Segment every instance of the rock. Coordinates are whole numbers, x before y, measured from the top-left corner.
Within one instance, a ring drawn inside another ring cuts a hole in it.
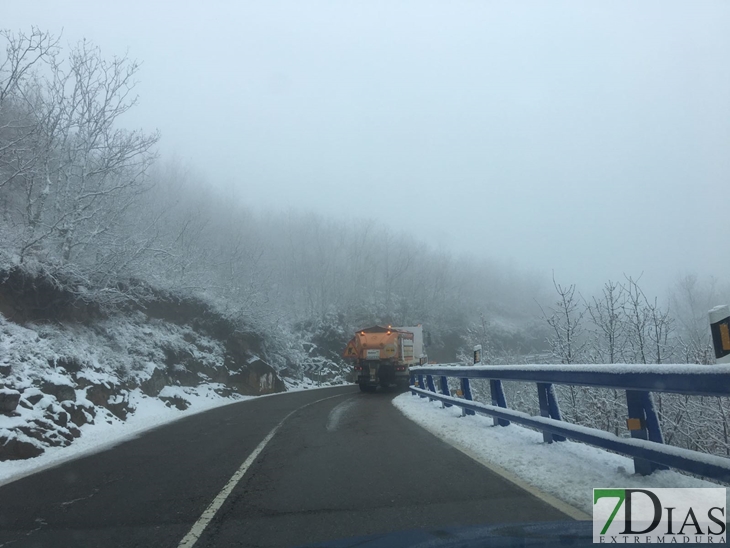
[[[109,386],[105,384],[92,384],[86,388],[86,398],[95,405],[107,408],[112,414],[124,421],[130,411],[127,391],[120,389],[116,386]]]
[[[5,435],[0,435],[0,461],[26,459],[35,457],[40,455],[44,452],[43,448],[36,445],[31,442],[18,440],[17,437],[9,437]]]
[[[206,372],[210,372],[210,369],[205,367],[205,365],[198,361],[193,359],[188,359],[183,363],[168,369],[168,375],[176,385],[192,387],[198,386],[204,378],[200,376],[203,374],[206,380],[210,378]]]
[[[89,401],[95,405],[100,406],[106,407],[109,398],[111,394],[111,390],[107,387],[103,385],[93,384],[86,387],[86,397]]]
[[[74,387],[69,385],[52,383],[53,382],[44,382],[40,387],[42,392],[55,396],[58,401],[76,401],[76,395]]]
[[[113,414],[118,418],[125,421],[130,411],[134,411],[129,408],[129,403],[126,399],[118,403],[108,403],[106,407]]]
[[[240,393],[246,395],[259,395],[285,391],[285,385],[273,368],[261,360],[256,360],[251,363],[246,365],[238,372],[230,372],[227,384],[233,387]]]
[[[69,414],[65,411],[60,411],[56,413],[51,412],[47,412],[44,414],[44,418],[51,421],[57,425],[65,428],[68,424],[69,418]]]
[[[19,406],[24,408],[27,409],[33,409],[33,405],[27,400],[23,398],[22,397],[19,401]]]
[[[0,391],[0,413],[4,413],[6,414],[14,412],[17,407],[20,400],[20,392],[16,390],[6,388],[2,388]]]
[[[64,410],[68,413],[71,423],[77,426],[81,426],[88,423],[92,423],[96,413],[94,406],[89,406],[75,402],[70,402],[66,401],[61,404]],[[67,426],[69,429],[73,427]]]
[[[100,384],[91,384],[86,387],[86,398],[95,405],[100,406],[107,407],[108,402],[111,400],[115,400],[121,393],[127,392],[119,389],[116,385]]]
[[[220,396],[226,398],[230,397],[234,392],[232,388],[228,387],[216,387],[215,389],[214,387],[214,392]]]
[[[190,403],[182,397],[176,395],[174,396],[160,397],[159,399],[165,402],[169,406],[174,406],[178,409],[182,411],[186,410],[190,405]]]
[[[38,393],[40,394],[35,394],[31,395],[26,398],[29,403],[34,406],[43,398],[43,394]]]
[[[40,419],[36,419],[23,426],[16,427],[16,430],[31,438],[35,439],[44,444],[54,447],[65,446],[69,445],[71,440],[60,434],[56,426],[51,422]]]
[[[69,372],[78,372],[82,370],[84,364],[74,357],[62,357],[49,364],[50,365],[57,369],[61,368]]]
[[[6,364],[0,364],[0,377],[5,376],[5,377],[9,376],[12,370],[11,366]]]
[[[151,397],[157,397],[164,387],[172,383],[170,379],[160,368],[156,368],[150,378],[140,383],[140,388],[143,393]]]
[[[57,435],[61,437],[66,440],[68,445],[69,444],[73,441],[74,437],[72,433],[71,433],[68,429],[64,428],[63,429],[59,429],[53,432]]]
[[[69,431],[74,438],[79,438],[81,435],[81,431],[75,426],[71,424],[67,426],[68,431]]]

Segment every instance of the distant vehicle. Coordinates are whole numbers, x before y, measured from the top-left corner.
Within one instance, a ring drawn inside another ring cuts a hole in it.
[[[386,388],[394,384],[403,389],[408,387],[411,366],[427,363],[427,357],[424,350],[422,325],[410,327],[389,327],[376,326],[365,328],[357,332],[347,345],[343,354],[344,359],[354,359],[354,368],[360,390],[364,392],[375,392],[378,386]]]

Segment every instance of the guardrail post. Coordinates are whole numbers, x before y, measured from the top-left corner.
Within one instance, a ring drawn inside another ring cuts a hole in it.
[[[664,442],[663,435],[654,404],[652,393],[643,391],[641,392],[642,398],[642,405],[644,409],[646,418],[646,423],[648,434],[648,439],[654,442],[663,444]]]
[[[552,383],[537,383],[538,395],[541,416],[557,420],[562,420],[558,404]],[[545,443],[551,443],[554,441],[566,441],[564,436],[543,431],[543,439]]]
[[[418,387],[424,390],[425,390],[423,375],[424,374],[419,374],[418,377]],[[419,394],[419,397],[423,398],[427,397],[425,395],[421,394]]]
[[[448,385],[448,380],[446,376],[441,376],[440,379],[440,385],[441,393],[446,396],[450,396],[450,393]],[[452,405],[453,404],[443,402],[443,406],[446,407],[451,407]]]
[[[642,401],[646,418],[646,423],[649,441],[664,444],[663,435],[654,404],[653,395],[649,392],[642,392]],[[653,470],[668,470],[667,466],[651,462]]]
[[[544,383],[537,383],[538,395],[540,411],[541,416],[549,418],[550,414],[548,399],[548,385]],[[546,443],[553,443],[553,437],[552,433],[543,430],[543,441]]]
[[[460,382],[463,398],[470,401],[473,401],[469,380],[468,378],[460,378]],[[475,415],[475,412],[473,410],[463,409],[463,415]]]
[[[429,374],[426,377],[427,382],[428,390],[435,393],[436,391],[433,379],[433,376]],[[429,397],[429,401],[434,401],[434,399]]]
[[[649,438],[647,428],[643,392],[634,390],[627,390],[626,392],[628,413],[629,417],[627,422],[627,426],[630,432],[632,438],[646,440]],[[652,463],[645,459],[634,457],[635,473],[643,475],[650,475],[653,469]]]
[[[501,381],[492,379],[490,382],[490,388],[492,403],[492,405],[498,406],[503,408],[507,408],[505,395]],[[495,417],[493,420],[494,425],[506,426],[510,425],[510,421],[505,419]]]
[[[557,398],[553,384],[547,384],[547,394],[549,414],[550,418],[557,420],[562,420],[562,418]],[[566,441],[566,439],[563,435],[553,434],[553,440],[559,442]]]
[[[410,386],[414,386],[416,384],[415,375],[414,373],[410,373],[409,376],[409,384]]]

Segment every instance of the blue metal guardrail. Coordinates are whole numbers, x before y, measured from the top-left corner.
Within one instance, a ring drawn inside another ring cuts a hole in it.
[[[541,430],[545,442],[562,441],[567,438],[633,457],[636,474],[649,475],[652,471],[669,467],[725,482],[730,482],[730,459],[665,445],[651,393],[656,392],[706,396],[730,396],[730,365],[701,366],[697,365],[577,365],[465,366],[453,364],[411,367],[411,393],[439,401],[445,406],[457,405],[467,414],[483,413],[494,417],[494,425],[506,426],[513,422]],[[562,420],[553,384],[626,390],[628,416],[627,424],[632,439],[625,439],[600,430],[567,423]],[[540,411],[540,417],[508,409],[501,381],[536,382]],[[473,401],[469,379],[484,379],[490,381],[491,405]],[[448,386],[448,377],[460,379],[461,397],[451,397]],[[439,377],[440,394],[435,388],[434,377]]]

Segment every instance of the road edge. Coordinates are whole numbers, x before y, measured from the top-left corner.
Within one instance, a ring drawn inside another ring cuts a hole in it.
[[[435,431],[425,425],[415,421],[409,417],[391,400],[391,404],[408,420],[440,440],[511,483],[573,519],[580,521],[592,521],[592,516],[564,501],[531,485],[514,474],[498,465],[491,462],[467,448],[456,443],[451,440],[443,438]]]

